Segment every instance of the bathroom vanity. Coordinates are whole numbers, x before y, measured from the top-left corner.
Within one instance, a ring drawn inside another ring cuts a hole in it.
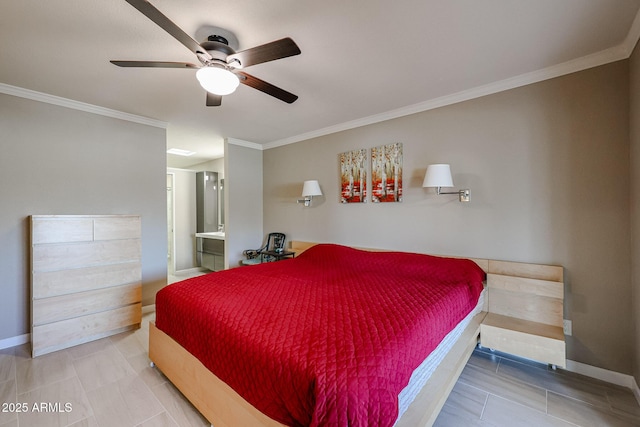
[[[224,269],[224,256],[225,232],[202,232],[200,233],[196,233],[196,243],[197,251],[196,253],[198,266],[206,268],[213,271],[219,271]]]

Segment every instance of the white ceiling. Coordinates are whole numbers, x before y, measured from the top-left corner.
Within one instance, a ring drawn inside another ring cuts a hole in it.
[[[405,114],[628,57],[640,34],[638,15],[640,0],[397,0],[323,0],[151,0],[156,7],[192,37],[202,25],[214,25],[234,32],[241,50],[285,37],[292,37],[302,50],[300,55],[247,68],[247,72],[300,96],[297,102],[290,105],[243,85],[233,94],[224,97],[222,107],[205,107],[205,94],[195,79],[195,70],[177,69],[119,68],[109,63],[109,59],[154,60],[197,62],[195,55],[123,0],[1,0],[0,5],[0,83],[168,122],[168,146],[198,151],[190,158],[168,156],[168,166],[183,167],[222,156],[223,138],[228,137],[269,146],[275,146],[385,118]]]

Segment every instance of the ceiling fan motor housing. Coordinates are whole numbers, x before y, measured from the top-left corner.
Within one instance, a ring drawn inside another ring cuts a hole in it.
[[[210,35],[209,37],[208,35],[207,41],[213,41],[220,42],[226,45],[230,45],[229,44],[228,40],[224,37],[220,35]]]
[[[233,49],[222,41],[214,40],[210,40],[215,37],[218,37],[225,41],[227,40],[219,36],[210,36],[208,40],[201,43],[202,48],[204,49],[212,56],[214,60],[223,62],[226,66],[226,61],[228,56],[235,53]]]

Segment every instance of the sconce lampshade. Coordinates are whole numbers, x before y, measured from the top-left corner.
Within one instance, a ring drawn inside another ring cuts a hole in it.
[[[428,166],[425,175],[423,183],[423,187],[452,187],[454,186],[451,173],[450,166],[449,164],[433,164]]]
[[[321,196],[322,192],[320,188],[319,183],[317,180],[306,180],[308,181],[304,181],[302,193],[302,197],[317,196]]]
[[[218,95],[227,95],[235,91],[239,84],[239,80],[237,76],[228,70],[222,68],[210,66],[206,66],[201,68],[196,72],[196,76],[200,84],[206,91]]]

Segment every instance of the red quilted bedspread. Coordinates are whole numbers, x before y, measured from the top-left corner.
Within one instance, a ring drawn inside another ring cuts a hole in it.
[[[281,423],[292,426],[393,426],[398,414],[398,394],[407,384],[413,371],[430,353],[451,329],[476,306],[485,274],[473,261],[397,252],[367,252],[336,245],[317,245],[293,259],[212,273],[170,285],[158,292],[156,300],[156,325],[180,344],[260,411]]]

